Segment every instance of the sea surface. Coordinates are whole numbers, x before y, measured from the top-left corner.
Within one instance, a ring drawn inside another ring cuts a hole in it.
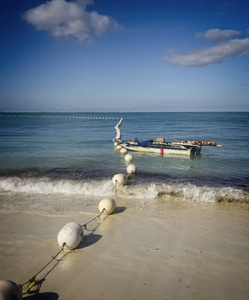
[[[0,113],[0,212],[33,212],[50,214],[63,213],[93,212],[101,199],[108,196],[116,198],[122,205],[136,207],[149,206],[160,201],[161,205],[170,201],[208,202],[217,203],[227,202],[240,203],[249,203],[249,113],[238,112],[234,113],[229,112],[219,113],[164,113]],[[182,140],[213,142],[223,145],[223,147],[213,147],[203,146],[200,155],[188,157],[182,156],[172,156],[131,152],[133,159],[132,163],[136,165],[137,173],[129,179],[126,186],[115,189],[112,182],[112,177],[119,173],[126,174],[127,163],[113,145],[113,140],[116,135],[115,126],[123,117],[121,128],[122,140],[128,140],[136,138],[143,140],[155,139],[159,137],[164,137],[166,141]]]

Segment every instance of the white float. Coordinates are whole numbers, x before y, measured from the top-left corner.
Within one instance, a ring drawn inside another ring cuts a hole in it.
[[[22,297],[22,293],[20,287],[14,282],[7,280],[1,280],[0,283],[0,299],[3,300],[7,300],[14,299],[19,300],[23,299]]]
[[[127,182],[126,176],[122,174],[118,174],[114,175],[114,176],[112,180],[114,185],[117,185],[115,184],[122,186],[126,184]]]
[[[132,174],[136,173],[136,169],[137,170],[135,165],[133,164],[129,164],[127,168],[127,172],[128,174]]]
[[[66,248],[70,250],[71,250],[77,247],[82,240],[84,235],[83,229],[81,225],[75,222],[70,222],[63,227],[58,234],[57,239],[59,245],[61,248],[63,244],[66,243]]]
[[[118,143],[116,142],[114,142],[114,147],[117,147],[118,145]]]
[[[119,145],[117,145],[116,150],[119,150],[117,151],[121,150],[122,147]]]
[[[133,158],[131,154],[130,155],[129,153],[125,155],[125,161],[128,162],[132,161]]]
[[[127,153],[128,152],[126,148],[122,148],[120,151],[121,156],[122,155],[126,155]]]
[[[100,212],[102,212],[104,208],[104,213],[109,215],[110,214],[113,212],[116,207],[116,203],[114,199],[112,198],[105,198],[101,200],[98,207]]]

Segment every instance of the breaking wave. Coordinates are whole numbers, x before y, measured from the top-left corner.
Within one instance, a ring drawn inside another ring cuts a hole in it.
[[[71,195],[71,196],[76,195],[87,197],[103,197],[112,196],[118,193],[119,198],[136,199],[167,199],[172,198],[181,200],[207,202],[218,203],[222,202],[249,203],[249,190],[231,187],[222,187],[200,186],[189,183],[187,184],[182,183],[178,184],[162,183],[137,183],[129,182],[127,186],[120,187],[115,191],[113,184],[111,179],[106,180],[77,180],[61,179],[57,180],[45,177],[43,178],[30,178],[8,177],[0,178],[0,192],[2,195],[7,192],[44,195],[52,194]]]
[[[107,180],[94,181],[76,180],[63,179],[57,180],[52,179],[48,178],[38,178],[40,179],[32,178],[28,178],[9,177],[0,180],[0,192],[13,192],[17,193],[40,194],[54,194],[75,195],[98,196],[103,195],[103,191],[105,196],[109,196],[109,192],[114,189],[113,188],[112,182]]]

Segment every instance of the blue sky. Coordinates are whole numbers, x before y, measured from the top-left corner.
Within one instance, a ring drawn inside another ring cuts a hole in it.
[[[76,0],[72,1],[60,0],[43,1],[39,0],[9,0],[0,2],[0,111],[51,111],[55,112],[90,111],[214,111],[249,111],[249,1],[245,0],[163,0]]]

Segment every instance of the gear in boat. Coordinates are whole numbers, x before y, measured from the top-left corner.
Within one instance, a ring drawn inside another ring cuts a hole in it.
[[[165,138],[157,138],[155,142],[152,140],[143,141],[139,141],[136,139],[129,141],[125,142],[121,140],[121,132],[118,125],[121,125],[123,119],[122,118],[115,127],[117,134],[116,138],[114,140],[115,143],[128,150],[133,151],[145,152],[154,153],[160,153],[161,155],[165,154],[180,155],[195,155],[200,154],[202,146],[218,146],[222,147],[222,145],[217,144],[214,142],[207,142],[197,141],[199,142],[191,141],[183,141],[181,142],[177,140],[173,142],[165,142]]]
[[[144,141],[139,141],[136,139],[133,141],[135,142],[140,146],[145,147],[151,145],[153,142],[153,140],[146,141],[142,142]]]

